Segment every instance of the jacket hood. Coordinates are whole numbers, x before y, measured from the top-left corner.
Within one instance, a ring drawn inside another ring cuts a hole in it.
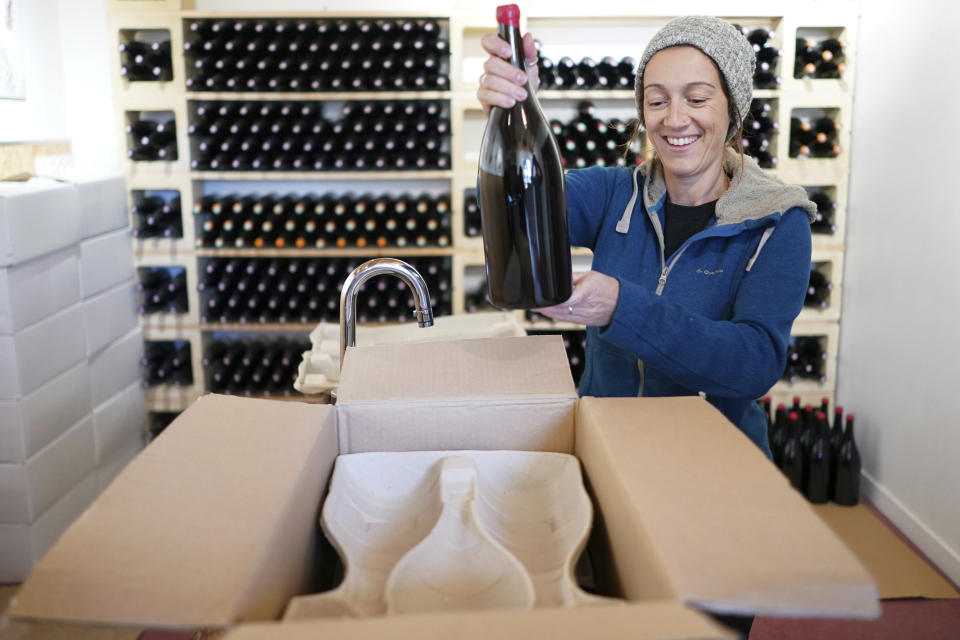
[[[739,155],[728,147],[724,157],[724,170],[730,178],[730,184],[726,192],[722,194],[716,205],[717,225],[736,224],[765,217],[775,213],[781,215],[791,208],[799,207],[805,210],[811,223],[815,220],[817,210],[815,204],[810,201],[805,190],[799,186],[787,184],[763,171],[752,157],[744,155],[742,169]],[[639,169],[646,178],[643,184],[643,199],[648,211],[661,200],[667,192],[661,163],[655,159]]]

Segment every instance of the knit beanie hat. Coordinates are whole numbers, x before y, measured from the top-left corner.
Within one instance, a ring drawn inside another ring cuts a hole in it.
[[[656,33],[648,45],[638,65],[635,88],[638,112],[642,115],[642,105],[641,101],[644,69],[651,57],[662,49],[680,45],[694,46],[713,60],[722,74],[739,111],[741,121],[734,123],[733,132],[742,124],[742,118],[748,113],[752,97],[753,79],[756,62],[754,50],[744,35],[728,22],[712,16],[683,16],[672,20]]]

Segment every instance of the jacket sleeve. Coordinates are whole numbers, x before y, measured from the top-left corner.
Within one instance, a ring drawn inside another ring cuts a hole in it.
[[[745,273],[734,295],[730,320],[717,321],[692,312],[680,305],[666,300],[635,284],[621,279],[619,301],[610,324],[600,332],[600,336],[632,352],[688,389],[722,397],[759,397],[770,389],[783,374],[792,323],[801,310],[809,282],[811,241],[808,218],[802,209],[794,208],[784,214],[751,269]]]
[[[595,248],[604,213],[608,210],[611,198],[616,185],[617,173],[615,169],[600,167],[592,167],[585,169],[575,169],[567,171],[565,175],[565,183],[567,202],[567,212],[571,246]]]

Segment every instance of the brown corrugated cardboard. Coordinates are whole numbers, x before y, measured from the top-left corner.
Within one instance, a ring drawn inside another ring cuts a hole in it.
[[[556,365],[565,354],[562,343],[556,336],[479,339],[349,348],[342,372],[338,399],[341,452],[479,449],[485,450],[512,449],[571,453],[573,449],[573,411],[577,397],[569,367]],[[520,428],[504,429],[501,423],[505,411]]]
[[[823,520],[857,556],[877,582],[880,597],[884,599],[907,598],[960,598],[960,593],[941,575],[918,555],[889,528],[864,503],[853,507],[845,507],[830,503],[813,507]]]
[[[319,504],[338,444],[343,453],[359,431],[371,447],[392,447],[403,432],[429,450],[437,448],[457,426],[425,418],[432,411],[445,411],[457,403],[436,394],[453,394],[488,414],[482,429],[458,433],[462,448],[481,448],[493,438],[510,449],[531,440],[527,433],[548,433],[557,448],[574,444],[574,414],[579,413],[575,451],[581,459],[598,508],[594,544],[602,563],[604,544],[617,566],[598,567],[598,574],[614,572],[631,605],[604,612],[548,610],[522,613],[490,612],[478,615],[467,634],[546,637],[579,628],[578,636],[723,637],[705,625],[703,617],[683,611],[683,601],[720,609],[867,616],[879,611],[869,576],[745,438],[710,405],[700,400],[584,399],[577,411],[560,338],[503,339],[474,351],[480,340],[448,345],[433,344],[348,350],[341,399],[334,413],[329,407],[212,396],[200,399],[122,472],[99,500],[38,565],[13,607],[13,616],[164,626],[207,626],[277,618],[286,599],[304,592]],[[436,614],[419,623],[407,617],[393,621],[317,621],[290,628],[293,635],[363,638],[409,624],[411,631],[433,626],[452,635],[446,621],[466,619],[463,615]],[[778,547],[776,536],[787,525],[811,535],[812,551],[799,557],[824,555],[833,563],[807,562],[807,572],[798,571],[800,562]],[[446,361],[452,358],[499,361],[474,375]],[[393,419],[373,428],[359,420],[358,413],[373,405]],[[279,623],[258,633],[277,638],[289,625]],[[433,391],[417,391],[415,378],[421,371]],[[647,603],[669,600],[662,610]],[[526,397],[517,389],[537,389]]]
[[[321,638],[359,640],[381,640],[385,638],[416,638],[420,640],[489,640],[493,638],[521,638],[561,640],[582,640],[594,638],[634,640],[674,639],[706,640],[738,637],[704,615],[673,602],[634,603],[624,606],[559,609],[540,609],[528,611],[503,610],[499,611],[449,613],[429,615],[410,615],[362,620],[332,620],[275,624],[250,624],[241,626],[227,634],[224,640],[314,640]]]
[[[814,514],[802,495],[790,488],[785,478],[738,429],[731,428],[711,404],[695,398],[582,399],[578,410],[577,449],[600,503],[624,594],[632,600],[650,593],[672,593],[680,600],[717,613],[810,616],[874,617],[879,614],[876,588],[869,574],[849,551]],[[646,576],[644,564],[630,565],[640,555],[621,530],[640,526],[644,546],[649,545],[662,575]],[[619,490],[616,501],[610,501],[608,484]]]
[[[15,605],[16,615],[78,621],[107,621],[120,624],[187,627],[228,624],[243,619],[273,619],[279,616],[291,594],[303,591],[310,580],[310,560],[321,496],[337,451],[332,407],[218,396],[203,396],[128,466],[40,563],[22,588]]]

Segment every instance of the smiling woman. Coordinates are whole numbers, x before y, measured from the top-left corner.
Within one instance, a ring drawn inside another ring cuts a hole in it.
[[[751,104],[755,59],[754,48],[736,28],[717,17],[686,16],[670,21],[653,37],[640,59],[636,80],[637,111],[655,152],[652,160],[636,168],[600,167],[567,171],[565,178],[571,242],[594,250],[593,270],[576,279],[570,299],[540,312],[551,317],[587,324],[586,367],[580,382],[580,395],[607,396],[705,396],[769,456],[764,412],[752,401],[767,391],[783,373],[791,324],[801,309],[808,284],[811,244],[809,223],[817,210],[802,188],[788,186],[767,175],[738,147],[744,118]],[[490,33],[481,42],[490,55],[477,95],[485,109],[511,106],[527,78],[502,59],[510,54],[505,42]],[[523,40],[527,62],[537,57],[531,33]],[[537,87],[536,66],[527,66],[531,87]]]

